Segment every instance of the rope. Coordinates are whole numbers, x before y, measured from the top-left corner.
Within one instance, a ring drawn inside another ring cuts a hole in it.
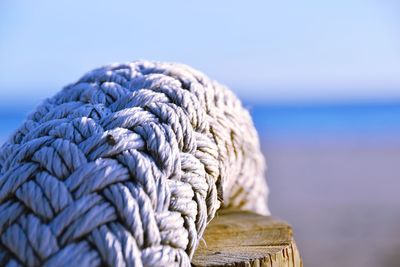
[[[260,152],[258,138],[249,114],[231,91],[185,65],[155,62],[138,61],[133,63],[109,65],[92,71],[51,98],[45,100],[2,147],[0,154],[0,266],[190,266],[190,260],[207,224],[220,207],[233,207],[268,214],[266,203],[267,189],[263,176],[264,160]]]

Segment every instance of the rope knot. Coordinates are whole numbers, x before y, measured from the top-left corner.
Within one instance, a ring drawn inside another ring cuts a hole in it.
[[[249,115],[240,102],[228,89],[185,65],[157,62],[137,61],[131,63],[110,65],[92,71],[47,100],[37,108],[3,146],[0,153],[0,265],[47,266],[188,266],[206,226],[221,206],[252,210],[264,214],[268,213],[266,202],[267,192],[264,176],[265,166],[257,135]]]

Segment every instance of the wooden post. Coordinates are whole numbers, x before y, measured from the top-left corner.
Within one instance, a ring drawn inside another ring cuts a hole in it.
[[[292,234],[292,229],[288,224],[280,220],[255,214],[250,212],[229,210],[219,212],[206,229],[204,236],[204,242],[201,242],[192,260],[192,265],[197,267],[204,266],[260,266],[283,267],[302,267],[302,262],[294,240]]]

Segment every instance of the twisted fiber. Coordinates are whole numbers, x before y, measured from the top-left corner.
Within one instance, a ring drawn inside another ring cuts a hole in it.
[[[264,161],[259,149],[258,138],[249,115],[238,100],[230,91],[185,65],[140,61],[132,63],[108,66],[94,70],[43,103],[1,148],[0,163],[0,266],[15,266],[176,266],[189,266],[191,257],[207,224],[221,206],[234,207],[268,213],[266,205],[267,188],[263,179]]]

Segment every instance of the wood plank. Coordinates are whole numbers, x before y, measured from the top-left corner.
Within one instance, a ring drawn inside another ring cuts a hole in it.
[[[192,265],[197,267],[204,266],[241,266],[286,267],[302,267],[302,262],[292,234],[292,228],[286,222],[269,217],[262,216],[254,213],[243,211],[225,210],[218,213],[208,226],[203,237],[204,240],[200,244],[192,260]]]

